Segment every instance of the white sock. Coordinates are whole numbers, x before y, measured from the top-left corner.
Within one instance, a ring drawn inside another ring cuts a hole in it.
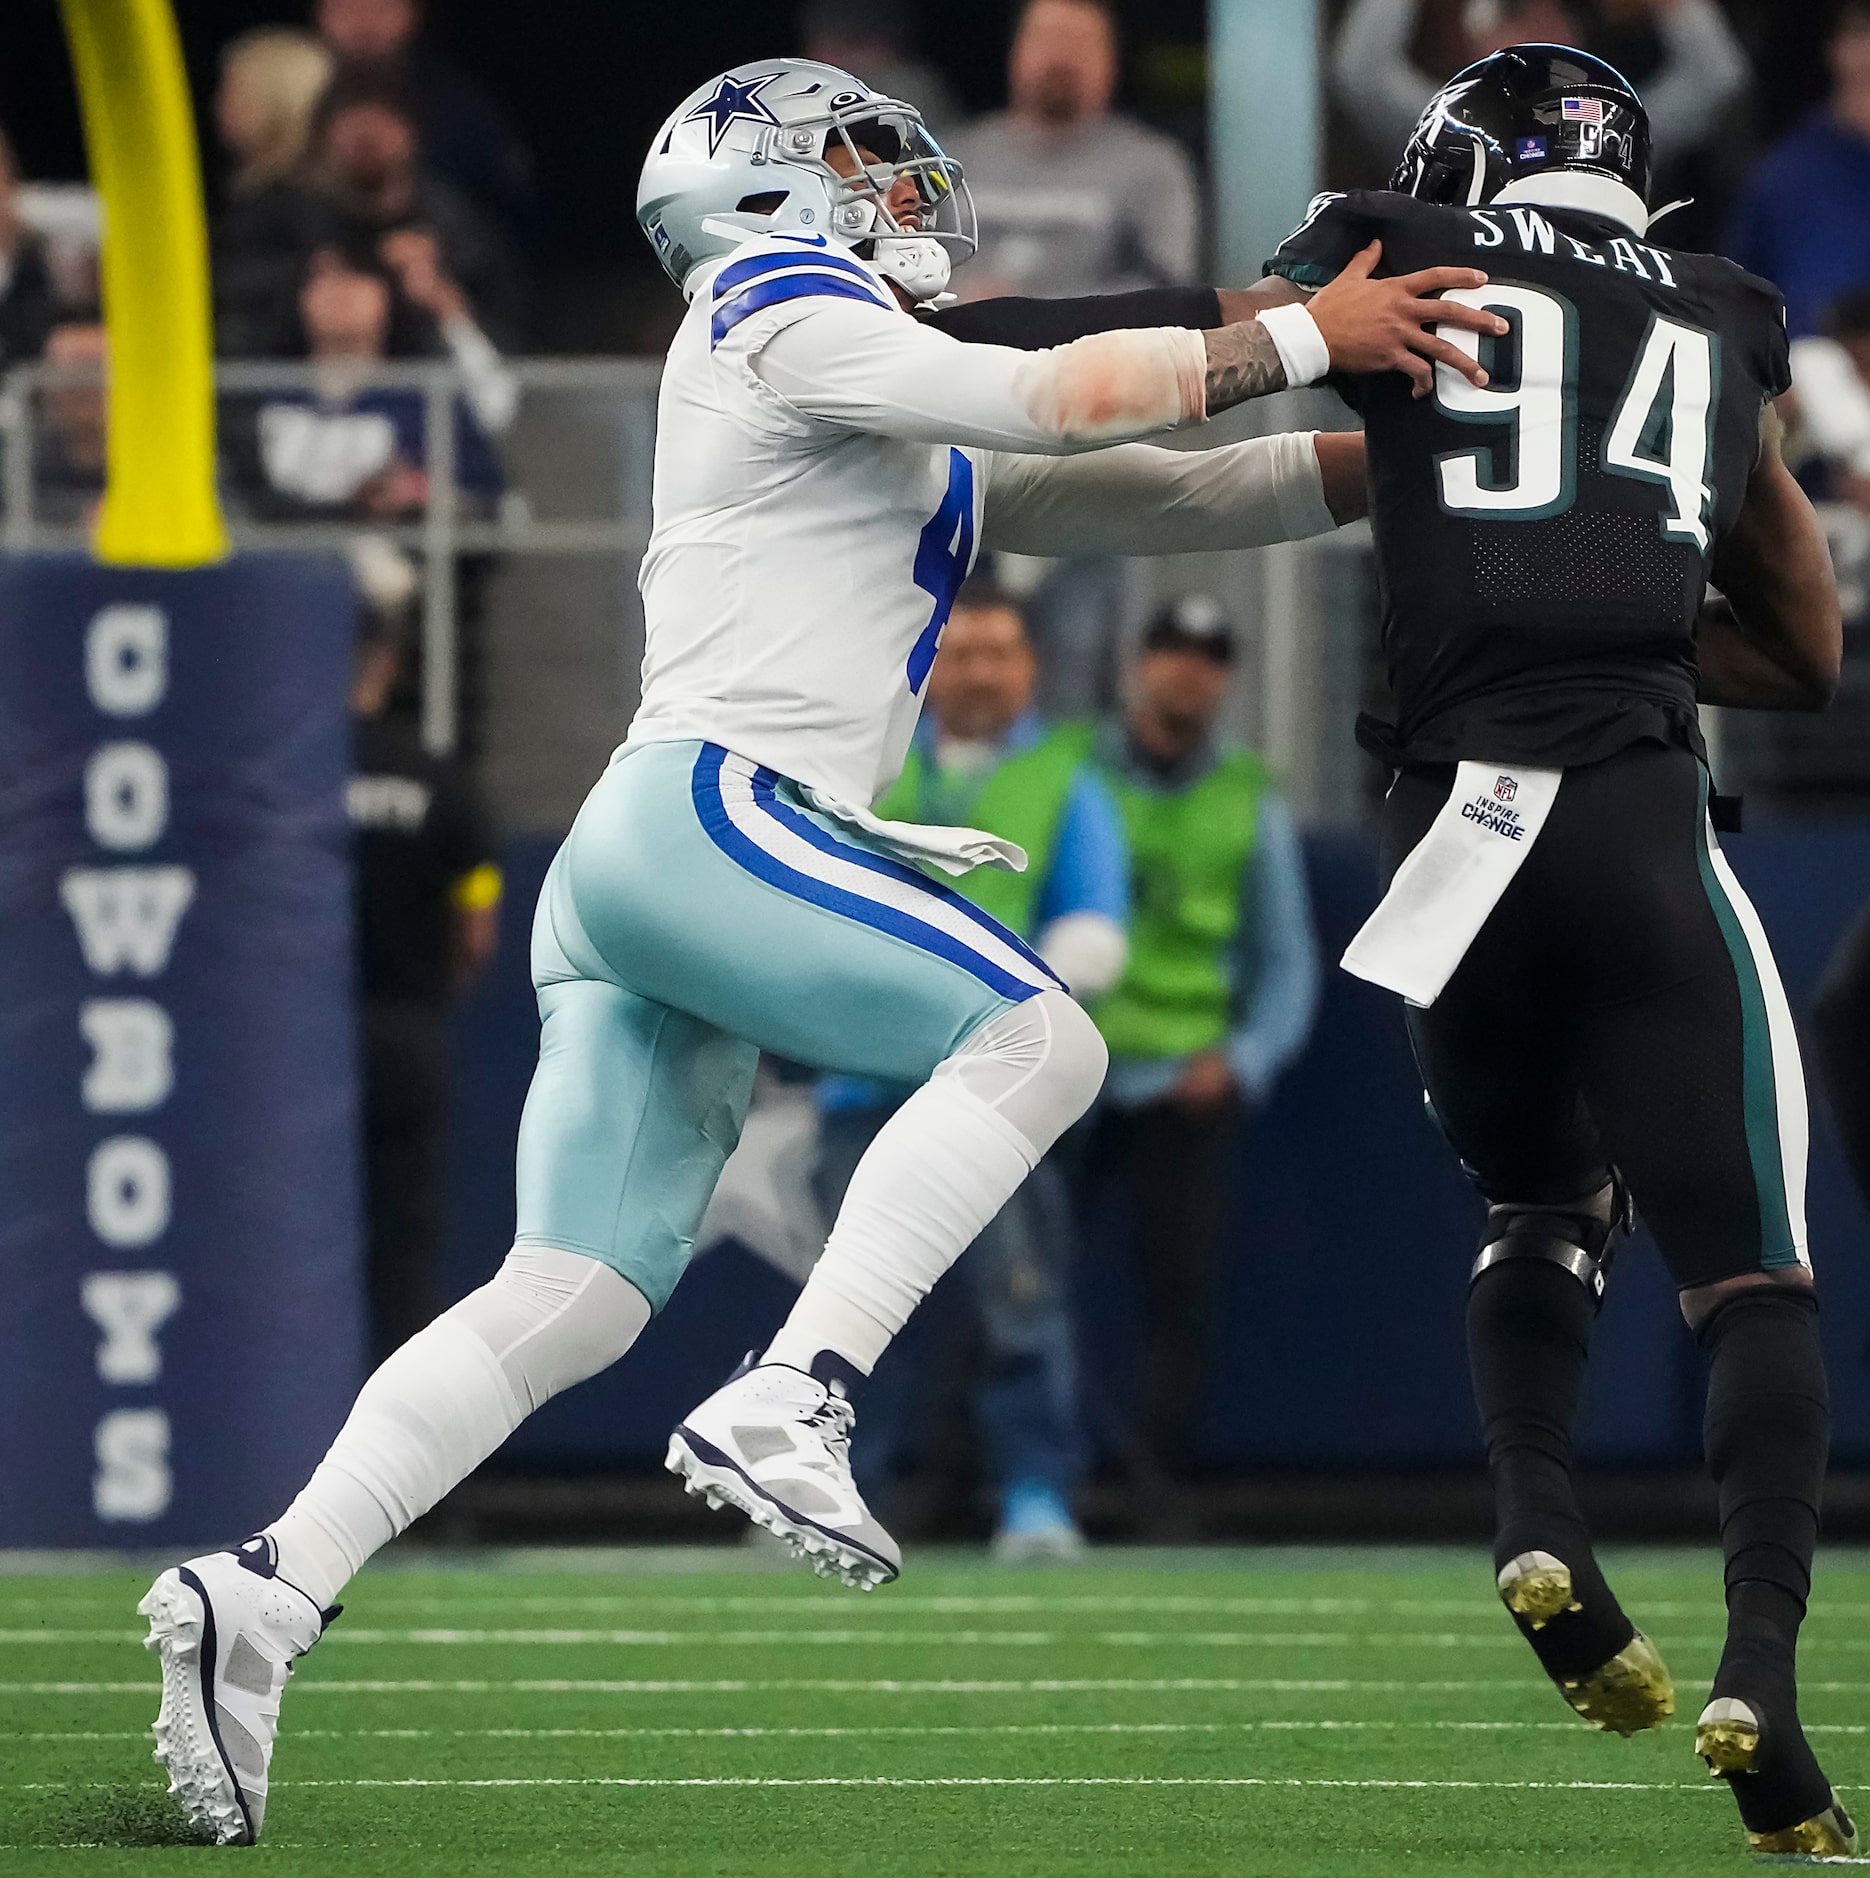
[[[650,1316],[647,1300],[611,1267],[580,1254],[528,1246],[515,1248],[493,1281],[457,1304],[394,1353],[365,1384],[344,1426],[302,1492],[266,1532],[276,1542],[279,1574],[322,1605],[329,1605],[366,1559],[428,1510],[493,1452],[529,1413],[562,1389],[605,1368],[629,1348]]]
[[[977,1031],[884,1125],[858,1164],[826,1248],[764,1360],[809,1370],[820,1352],[830,1351],[866,1375],[924,1296],[1003,1206],[1060,1134],[1086,1110],[1100,1087],[1107,1059],[1096,1029],[1064,992],[1048,992],[1014,1007]]]
[[[915,1092],[882,1128],[858,1164],[825,1249],[782,1329],[766,1352],[766,1360],[808,1370],[819,1352],[829,1350],[867,1374],[921,1299],[1006,1202],[1040,1158],[1030,1143],[990,1106],[939,1076]]]

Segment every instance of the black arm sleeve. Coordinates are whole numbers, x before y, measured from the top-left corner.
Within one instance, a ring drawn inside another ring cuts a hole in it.
[[[962,342],[992,344],[1020,350],[1042,350],[1104,331],[1170,326],[1203,330],[1223,325],[1218,295],[1212,288],[1163,288],[1062,299],[1006,297],[956,305],[926,316],[925,323]]]

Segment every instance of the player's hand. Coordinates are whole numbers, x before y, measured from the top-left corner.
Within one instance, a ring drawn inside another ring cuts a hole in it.
[[[1484,287],[1488,276],[1476,270],[1452,267],[1431,268],[1391,279],[1373,278],[1383,248],[1374,241],[1351,260],[1337,278],[1309,301],[1309,310],[1328,346],[1333,369],[1359,375],[1399,369],[1412,379],[1418,398],[1432,392],[1435,364],[1446,364],[1482,388],[1489,377],[1476,358],[1431,330],[1437,326],[1453,326],[1491,337],[1507,333],[1509,323],[1493,312],[1450,303],[1434,297],[1447,290]]]

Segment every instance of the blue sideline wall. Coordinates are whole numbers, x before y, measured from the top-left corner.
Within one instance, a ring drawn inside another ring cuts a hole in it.
[[[0,1547],[189,1546],[250,1531],[298,1487],[340,1424],[361,1374],[349,832],[343,814],[355,604],[349,570],[335,557],[254,554],[187,571],[100,566],[78,554],[0,556],[0,1289]]]
[[[1208,1393],[1204,1446],[1216,1463],[1253,1466],[1432,1466],[1473,1462],[1479,1446],[1462,1353],[1461,1305],[1481,1210],[1424,1110],[1395,1000],[1331,968],[1314,1041],[1269,1108],[1244,1131],[1226,1295]],[[699,1259],[660,1320],[621,1366],[555,1402],[525,1426],[507,1452],[512,1464],[647,1467],[659,1462],[669,1427],[779,1320],[791,1288],[759,1260],[731,1245]],[[462,1016],[446,1286],[454,1296],[483,1280],[505,1253],[512,1225],[511,1150],[537,1041],[524,937],[552,844],[526,841],[508,854],[508,927],[496,968]],[[1690,1463],[1699,1457],[1700,1365],[1652,1246],[1639,1239],[1620,1263],[1600,1324],[1581,1442],[1590,1459],[1615,1466]],[[1829,952],[1870,890],[1870,829],[1777,829],[1731,838],[1727,850],[1774,940],[1794,1008],[1803,1016]],[[1840,1461],[1870,1462],[1870,1231],[1823,1115],[1816,1115],[1809,1216],[1825,1299]],[[1115,1220],[1093,1221],[1082,1274],[1087,1375],[1120,1390],[1127,1365],[1128,1283]],[[1307,852],[1323,945],[1332,962],[1375,900],[1373,848],[1359,837],[1316,837]]]

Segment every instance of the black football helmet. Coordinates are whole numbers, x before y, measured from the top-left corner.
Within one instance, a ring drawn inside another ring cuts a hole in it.
[[[1513,179],[1556,169],[1607,175],[1649,201],[1651,142],[1647,113],[1634,87],[1608,63],[1576,49],[1553,45],[1529,44],[1506,48],[1461,70],[1429,101],[1390,184],[1393,190],[1444,205],[1475,206],[1488,202]]]

